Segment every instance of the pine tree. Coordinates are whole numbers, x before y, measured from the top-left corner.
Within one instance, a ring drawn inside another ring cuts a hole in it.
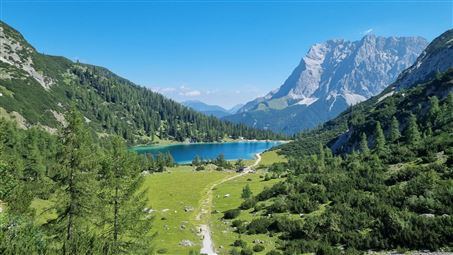
[[[367,137],[365,133],[362,133],[361,137],[360,146],[360,151],[365,154],[369,153],[368,141]]]
[[[375,132],[376,150],[379,152],[381,152],[385,150],[385,145],[386,143],[384,134],[383,130],[379,121],[376,122]]]
[[[389,140],[393,143],[397,142],[400,138],[401,136],[399,128],[399,122],[397,118],[395,117],[393,117],[391,123],[390,129],[390,133]]]
[[[243,189],[242,191],[241,198],[246,199],[250,198],[250,196],[251,198],[253,194],[250,188],[249,184],[247,184]]]
[[[40,179],[44,176],[45,172],[45,167],[43,163],[44,159],[43,159],[37,144],[37,137],[38,137],[35,127],[28,132],[24,142],[25,142],[26,152],[23,156],[25,159],[24,177],[30,180],[36,181],[36,180]]]
[[[320,142],[319,145],[319,157],[318,159],[319,163],[319,167],[322,169],[326,168],[325,167],[325,156],[324,147]]]
[[[165,170],[166,162],[165,155],[161,153],[159,153],[156,158],[156,162],[154,163],[156,163],[157,171],[160,172],[164,172]]]
[[[428,114],[428,119],[432,127],[436,127],[437,125],[438,120],[440,111],[439,101],[437,97],[435,96],[433,96],[429,98],[430,104],[430,106]]]
[[[235,165],[236,169],[240,169],[244,167],[245,165],[243,159],[238,159],[235,163]]]
[[[60,186],[65,188],[63,192],[59,195],[59,201],[56,203],[58,216],[52,223],[56,223],[55,234],[57,238],[61,238],[62,248],[63,254],[78,254],[87,252],[89,244],[89,240],[94,234],[89,231],[90,227],[89,221],[93,212],[93,204],[94,194],[97,188],[94,181],[96,166],[94,162],[96,150],[90,145],[90,137],[84,126],[84,122],[80,114],[73,109],[66,116],[68,123],[60,136],[62,146],[58,156],[60,159],[61,171],[58,180]]]
[[[411,114],[408,119],[408,125],[405,132],[405,139],[408,144],[417,145],[421,140],[421,135],[417,125],[417,120],[415,115],[413,114]]]
[[[142,253],[150,247],[151,236],[148,234],[150,227],[150,218],[142,212],[146,205],[146,203],[144,191],[139,191],[144,177],[140,176],[141,169],[139,156],[128,152],[124,141],[118,137],[112,139],[112,149],[104,162],[102,170],[100,172],[102,186],[101,197],[105,204],[104,224],[107,238],[104,239],[105,243],[104,251],[110,251],[111,254],[130,253]]]
[[[168,167],[174,167],[175,163],[175,162],[173,158],[173,157],[170,152],[167,152],[165,158],[165,165]]]

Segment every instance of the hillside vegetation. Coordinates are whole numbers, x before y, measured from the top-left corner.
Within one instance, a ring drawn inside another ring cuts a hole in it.
[[[278,235],[277,250],[273,254],[299,254],[303,253],[330,254],[359,254],[371,250],[412,250],[453,251],[453,241],[450,236],[453,231],[453,177],[453,71],[449,70],[429,82],[383,96],[374,98],[354,107],[320,129],[304,134],[302,140],[281,146],[282,152],[290,157],[290,162],[275,164],[270,170],[288,173],[288,179],[254,196],[248,203],[255,206],[254,212],[256,216],[244,228],[244,234],[266,234],[272,236]]]

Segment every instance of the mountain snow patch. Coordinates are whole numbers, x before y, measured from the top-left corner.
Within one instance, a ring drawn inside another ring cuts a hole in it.
[[[300,105],[304,105],[308,106],[314,103],[319,99],[317,98],[312,98],[308,97],[306,98],[305,98],[301,100],[298,102],[296,103]]]
[[[379,98],[378,101],[379,102],[380,102],[386,98],[393,95],[394,93],[394,91],[390,91],[392,92],[387,93]]]
[[[342,95],[345,99],[347,104],[351,106],[361,102],[367,99],[365,96],[357,94],[351,93],[347,93],[347,92]]]

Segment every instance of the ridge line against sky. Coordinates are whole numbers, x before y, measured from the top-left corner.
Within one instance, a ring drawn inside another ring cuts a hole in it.
[[[341,1],[183,1],[80,1],[22,1],[0,0],[1,19],[22,33],[29,42],[41,52],[52,55],[59,55],[83,62],[103,66],[138,84],[143,85],[179,101],[196,99],[209,104],[216,104],[228,108],[263,95],[281,85],[312,44],[332,39],[359,40],[364,34],[371,33],[381,36],[421,36],[431,40],[446,30],[453,27],[452,1]]]

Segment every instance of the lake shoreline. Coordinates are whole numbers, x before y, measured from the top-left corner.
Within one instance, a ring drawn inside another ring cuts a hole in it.
[[[239,140],[235,140],[218,142],[197,142],[193,143],[189,142],[178,142],[167,144],[148,144],[136,145],[129,148],[133,150],[143,148],[162,148],[174,146],[187,145],[194,145],[201,144],[199,145],[206,144],[219,144],[238,143],[242,143],[240,142],[248,143],[259,142],[257,143],[266,142],[277,142],[283,144],[291,142],[291,140],[267,140],[247,139],[243,139]]]
[[[287,142],[288,141],[266,140],[242,140],[237,141],[202,143],[185,143],[173,144],[158,146],[142,146],[130,148],[130,151],[133,151],[139,154],[151,154],[156,157],[160,154],[171,154],[174,161],[178,164],[190,164],[194,158],[198,157],[203,160],[213,160],[220,155],[223,155],[224,160],[231,161],[240,159],[247,160],[254,159],[256,153],[261,153],[275,147]]]

